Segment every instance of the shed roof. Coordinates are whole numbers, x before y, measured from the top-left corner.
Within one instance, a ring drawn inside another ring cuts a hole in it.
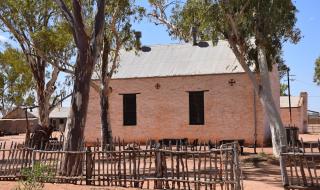
[[[70,107],[57,107],[53,109],[49,116],[51,118],[68,118],[70,109]],[[36,109],[31,113],[37,117],[39,116],[39,114],[38,109]]]
[[[129,78],[156,77],[174,76],[193,75],[215,74],[228,73],[239,73],[244,71],[236,59],[234,54],[226,41],[220,40],[217,45],[213,46],[211,42],[202,42],[202,47],[193,45],[189,43],[162,45],[155,45],[148,47],[150,51],[140,51],[136,53],[133,51],[121,51],[120,65],[117,71],[113,76],[114,79]],[[95,80],[97,77],[93,77]],[[207,43],[207,48],[205,43]]]
[[[301,107],[303,103],[303,97],[299,96],[292,96],[290,97],[291,101],[291,107],[294,108]],[[288,108],[289,106],[289,96],[281,96],[280,99],[280,108]]]
[[[25,109],[24,109],[20,107],[16,107],[16,109],[15,107],[12,111],[8,112],[5,116],[4,115],[2,119],[25,119],[26,115],[25,117]],[[27,112],[28,118],[35,118],[36,116],[28,111]]]

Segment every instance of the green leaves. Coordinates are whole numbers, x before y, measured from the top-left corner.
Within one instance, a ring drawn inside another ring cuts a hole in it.
[[[281,83],[280,86],[280,96],[288,96],[286,92],[288,89],[288,85],[286,84]]]
[[[314,82],[318,85],[320,85],[320,57],[316,59],[315,64],[315,69],[314,78]]]
[[[53,176],[52,168],[47,165],[43,164],[39,162],[36,162],[33,166],[32,168],[24,168],[21,173],[23,177],[26,177],[23,180],[19,181],[19,185],[17,189],[18,190],[42,190],[44,187],[44,182],[48,182],[48,181],[52,180]]]
[[[29,105],[33,104],[34,100],[34,96],[33,91],[34,85],[33,81],[32,74],[28,65],[24,59],[23,53],[18,50],[11,47],[7,47],[5,51],[0,53],[0,97],[2,112],[4,115],[8,111],[14,106],[25,105]]]
[[[266,49],[269,69],[272,69],[272,64],[283,61],[281,58],[282,42],[289,41],[296,44],[300,39],[301,35],[299,29],[295,27],[297,10],[291,0],[206,0],[187,0],[186,3],[175,6],[171,17],[171,21],[176,27],[180,29],[180,33],[171,33],[184,40],[189,41],[191,37],[190,30],[193,26],[197,27],[198,33],[198,37],[202,40],[211,40],[215,42],[219,39],[225,39],[231,41],[241,47],[246,59],[248,65],[256,64],[256,68],[260,68],[257,62],[257,46],[260,45]],[[151,2],[156,2],[162,6],[158,7],[165,7],[165,0],[155,0]]]

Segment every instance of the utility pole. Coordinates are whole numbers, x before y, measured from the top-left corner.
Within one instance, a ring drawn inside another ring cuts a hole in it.
[[[289,106],[290,121],[290,126],[292,126],[292,116],[291,103],[291,99],[290,84],[290,76],[289,71],[290,73],[290,69],[288,66],[287,70],[287,74],[288,88],[288,92]]]

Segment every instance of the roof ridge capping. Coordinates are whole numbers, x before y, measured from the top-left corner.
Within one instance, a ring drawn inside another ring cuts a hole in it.
[[[199,46],[204,45],[208,44],[209,45],[205,47],[214,46],[212,47],[216,46],[225,45],[222,43],[227,43],[228,45],[228,41],[224,40],[220,40],[214,45],[213,46],[212,41],[209,41],[203,40],[198,42],[198,45],[193,45],[192,43],[188,42],[180,42],[172,43],[160,44],[162,43],[156,44],[145,45],[143,46],[150,47],[167,46],[174,46],[189,45],[191,47],[201,47]]]

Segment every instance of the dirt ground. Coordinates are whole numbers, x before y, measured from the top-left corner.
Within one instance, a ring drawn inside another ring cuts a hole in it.
[[[257,151],[258,154],[253,154],[253,148],[245,148],[244,151],[245,154],[241,157],[242,161],[243,176],[244,180],[243,179],[244,190],[283,190],[282,183],[279,166],[277,161],[272,157],[272,148],[258,148]],[[45,184],[44,189],[49,190],[131,190],[134,188],[107,187],[89,186],[84,186],[68,184]],[[4,181],[0,181],[0,190],[8,190],[15,189],[19,183],[16,182]],[[320,138],[320,134],[304,134],[299,136],[304,142],[311,141],[316,141]],[[24,138],[23,134],[18,136],[14,136],[0,137],[0,141],[20,141]]]

